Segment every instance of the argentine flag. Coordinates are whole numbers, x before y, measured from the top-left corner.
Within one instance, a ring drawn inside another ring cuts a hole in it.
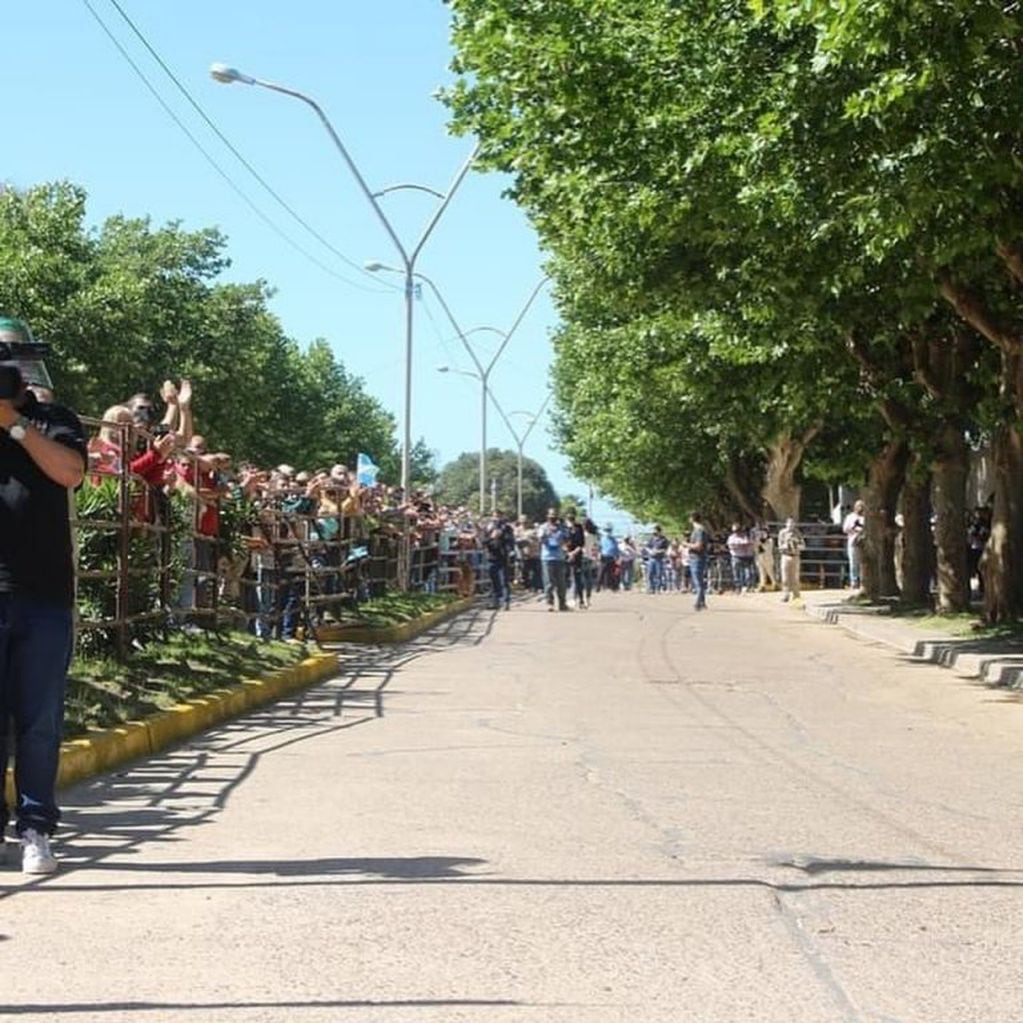
[[[360,485],[370,487],[375,485],[379,468],[366,453],[359,452],[357,458],[357,480]]]

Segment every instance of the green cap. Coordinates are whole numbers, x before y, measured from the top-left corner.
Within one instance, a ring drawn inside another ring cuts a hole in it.
[[[27,344],[34,344],[34,339],[30,329],[25,321],[14,317],[0,316],[0,336],[4,336],[4,340]]]

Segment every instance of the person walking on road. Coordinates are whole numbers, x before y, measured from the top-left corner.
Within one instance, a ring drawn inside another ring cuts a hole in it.
[[[635,565],[638,554],[634,542],[630,536],[626,536],[620,546],[620,586],[625,591],[630,591],[633,583]]]
[[[538,535],[545,597],[549,612],[553,611],[556,597],[559,611],[569,611],[566,597],[567,589],[565,545],[569,536],[560,521],[556,509],[550,508],[545,523],[541,526]]]
[[[511,590],[509,577],[511,557],[514,547],[514,536],[510,527],[498,512],[487,528],[487,534],[484,546],[488,557],[488,568],[491,585],[491,609],[498,609],[502,607],[506,610],[510,609]]]
[[[587,607],[586,584],[586,576],[588,569],[585,556],[586,534],[583,524],[578,522],[574,511],[570,509],[565,518],[564,528],[566,535],[565,550],[567,575],[571,580],[575,605],[578,610]],[[568,581],[566,578],[566,590]]]
[[[792,517],[788,517],[778,536],[778,546],[781,558],[781,570],[783,595],[781,599],[785,602],[800,598],[800,556],[806,545],[802,534]]]
[[[691,517],[692,530],[687,544],[690,575],[695,596],[695,607],[697,611],[706,609],[707,575],[707,565],[711,541],[709,532],[702,521],[702,516],[698,513],[693,513]]]
[[[597,587],[598,592],[605,589],[617,591],[618,587],[617,564],[620,553],[619,543],[613,532],[613,525],[607,523],[600,538],[600,573],[598,578]]]

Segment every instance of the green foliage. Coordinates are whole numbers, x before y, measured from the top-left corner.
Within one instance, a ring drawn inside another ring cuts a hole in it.
[[[435,492],[438,500],[448,505],[463,506],[475,514],[479,509],[479,452],[466,452],[442,468],[437,478]],[[487,470],[486,511],[490,508],[490,479],[497,481],[497,506],[508,515],[514,515],[517,508],[517,488],[518,454],[511,450],[487,449]],[[537,521],[543,518],[548,508],[558,504],[557,495],[542,466],[532,459],[523,457],[523,514]]]
[[[556,422],[574,469],[642,518],[680,513],[683,508],[754,498],[781,438],[816,435],[809,468],[821,480],[856,479],[889,433],[911,423],[920,443],[950,416],[967,427],[962,388],[921,386],[929,368],[916,361],[914,337],[956,350],[956,327],[940,314],[957,283],[956,312],[983,331],[962,292],[1004,330],[995,343],[1023,351],[1023,325],[1006,272],[1023,231],[1018,15],[993,2],[741,0],[453,0],[456,82],[445,94],[456,128],[481,137],[484,164],[515,176],[511,193],[532,218],[549,253],[564,325],[555,343]],[[964,369],[983,402],[992,400],[996,383],[989,364]],[[877,378],[880,365],[899,393]],[[864,359],[851,359],[853,336]]]
[[[64,729],[66,736],[80,735],[89,729],[108,727],[168,708],[184,700],[297,663],[309,654],[304,646],[273,642],[257,642],[245,633],[218,634],[214,636],[186,633],[179,633],[158,641],[153,641],[134,651],[127,662],[118,662],[83,652],[81,645],[69,672]]]
[[[190,377],[195,385],[197,429],[205,435],[211,448],[268,466],[284,462],[319,469],[340,461],[352,465],[359,449],[371,454],[380,465],[393,467],[396,450],[393,419],[336,358],[322,338],[305,350],[287,336],[267,305],[272,291],[266,283],[228,284],[216,280],[228,263],[225,238],[214,228],[191,232],[174,223],[155,228],[147,219],[111,218],[96,232],[85,228],[86,195],[82,189],[65,183],[0,192],[0,310],[27,320],[37,335],[53,344],[52,372],[59,400],[92,417],[141,390],[156,396],[163,379]]]

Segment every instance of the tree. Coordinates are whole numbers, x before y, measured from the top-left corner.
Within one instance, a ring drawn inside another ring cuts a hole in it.
[[[483,162],[514,174],[513,195],[531,216],[549,250],[565,327],[555,369],[562,437],[577,472],[599,481],[630,509],[715,499],[716,479],[739,506],[749,505],[757,478],[775,511],[792,509],[804,452],[825,472],[850,463],[850,444],[811,413],[827,403],[856,419],[860,466],[880,511],[871,521],[881,588],[891,585],[895,497],[911,461],[914,488],[931,472],[939,502],[939,586],[942,607],[953,611],[966,603],[961,514],[967,433],[983,420],[994,437],[997,471],[995,532],[989,556],[988,617],[1011,616],[1023,598],[1023,504],[1017,494],[1023,458],[1017,423],[1023,404],[1023,323],[1015,290],[1023,282],[1018,17],[1002,5],[971,0],[847,3],[828,0],[704,0],[680,5],[672,0],[454,0],[457,83],[447,94],[456,128],[471,128],[483,139]],[[866,389],[849,378],[852,338],[872,365],[888,365],[885,352],[907,346],[910,375],[897,403],[904,415],[894,420],[887,386],[870,388],[871,425],[859,417]],[[741,413],[743,389],[729,385],[751,367],[770,408],[745,403],[748,445],[719,424]],[[945,305],[996,346],[1001,359],[1000,388],[971,336],[942,316]],[[713,388],[674,383],[672,372],[694,368],[693,353],[718,370]],[[611,468],[590,423],[612,448]]]
[[[319,340],[303,351],[267,309],[271,291],[267,283],[225,284],[216,279],[228,264],[226,239],[213,228],[188,233],[173,223],[155,229],[147,219],[110,217],[97,232],[85,229],[85,192],[65,183],[0,192],[0,311],[26,319],[38,335],[52,344],[51,370],[59,398],[85,415],[100,417],[106,408],[141,390],[155,394],[164,378],[190,377],[195,385],[197,423],[212,447],[262,464],[297,463],[314,469],[340,461],[353,465],[358,450],[368,451],[382,465],[395,456],[394,420],[335,357],[326,341]]]
[[[435,483],[435,492],[439,500],[448,505],[464,507],[475,513],[478,505],[479,452],[465,452],[442,468]],[[541,520],[549,507],[558,506],[558,497],[542,466],[533,459],[523,457],[523,514],[535,521]],[[514,514],[517,506],[518,453],[510,450],[487,449],[488,470],[497,487],[497,506],[507,514]]]

